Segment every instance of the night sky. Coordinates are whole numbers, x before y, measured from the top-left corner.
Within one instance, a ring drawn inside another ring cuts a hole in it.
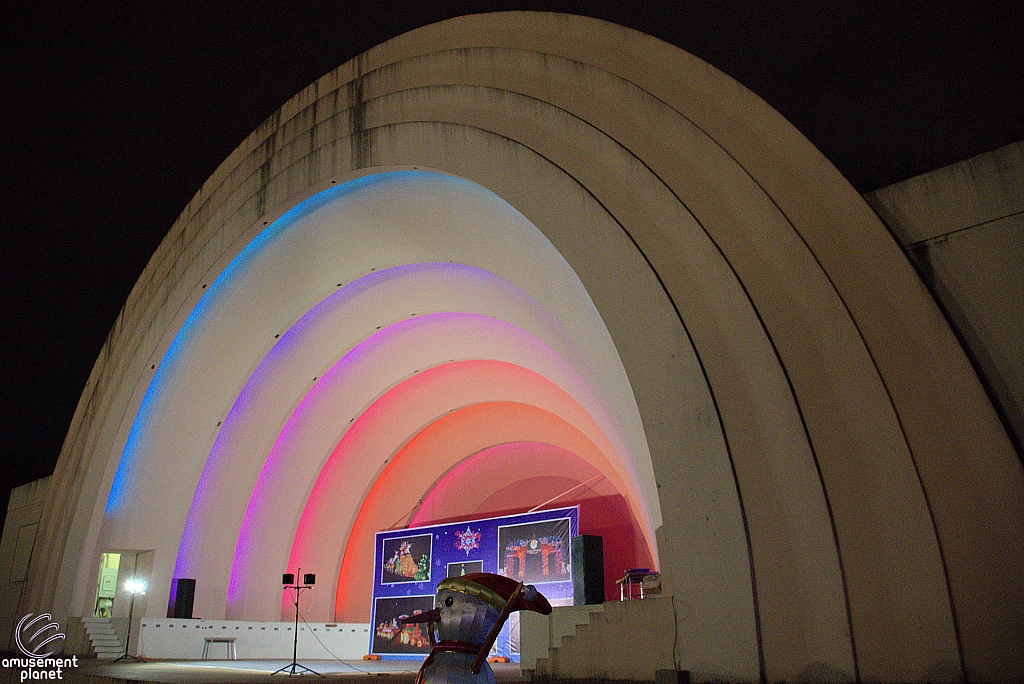
[[[497,9],[533,9],[585,14],[636,28],[674,44],[717,66],[764,98],[803,132],[862,193],[1024,138],[1024,2],[643,2],[369,2],[193,3],[157,14],[122,3],[117,9],[34,2],[5,7],[0,24],[3,56],[2,135],[3,299],[3,350],[0,361],[3,407],[0,429],[0,502],[6,501],[8,489],[51,473],[82,390],[106,336],[139,274],[185,204],[217,166],[258,124],[303,87],[364,50],[408,30],[454,16]]]

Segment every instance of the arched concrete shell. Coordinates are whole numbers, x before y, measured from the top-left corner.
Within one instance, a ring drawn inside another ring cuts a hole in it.
[[[104,528],[104,507],[123,448],[153,371],[208,285],[259,233],[297,203],[334,184],[391,169],[426,169],[457,177],[493,192],[538,229],[578,278],[613,345],[632,394],[608,387],[623,442],[630,442],[631,399],[642,427],[651,470],[646,502],[656,502],[657,552],[677,610],[676,664],[702,677],[796,681],[822,671],[857,680],[917,681],[962,675],[978,681],[1012,679],[1024,658],[1024,472],[962,350],[898,246],[857,193],[789,123],[749,91],[695,57],[635,31],[587,18],[535,13],[501,13],[458,18],[401,35],[329,73],[287,103],[228,158],[183,212],[135,287],[89,379],[52,483],[22,608],[77,615],[88,607],[93,558],[105,543],[153,545],[131,525]],[[483,242],[466,247],[459,262],[506,276],[477,262],[501,255]],[[256,363],[222,380],[224,416]],[[194,431],[196,458],[205,458],[217,434],[213,420]],[[395,266],[365,249],[355,272]],[[309,285],[310,306],[330,294],[327,280]],[[530,293],[546,310],[569,301],[556,293],[547,301]],[[189,502],[169,529],[180,537]],[[309,306],[268,332],[285,331]],[[204,462],[192,461],[194,483]]]
[[[374,569],[374,532],[386,528],[395,522],[395,511],[406,511],[416,504],[423,494],[420,477],[425,476],[430,482],[465,459],[495,444],[534,440],[572,451],[614,481],[614,474],[609,457],[580,430],[560,416],[535,405],[512,402],[493,401],[464,407],[439,419],[415,436],[384,467],[351,525],[350,543],[345,546],[338,582],[340,586],[371,586]],[[369,612],[371,598],[368,591],[342,592],[339,587],[336,610],[340,621]],[[333,520],[331,504],[337,497],[319,497],[326,505],[320,519]],[[427,461],[433,469],[422,468]],[[440,458],[428,458],[435,453]]]
[[[575,494],[582,490],[589,496],[610,496],[618,494],[597,469],[571,451],[550,444],[531,441],[504,443],[478,452],[441,475],[430,488],[428,494],[417,506],[410,519],[411,526],[433,524],[456,518],[464,508],[468,508],[480,517],[494,517],[514,506],[515,500],[524,501],[528,497],[521,495],[510,497],[509,490],[518,488],[516,483],[509,485],[494,479],[493,473],[506,471],[518,467],[521,453],[527,453],[536,467],[529,472],[529,482],[538,483],[545,489],[541,503],[553,499],[555,505],[575,499]],[[612,574],[616,579],[621,574]],[[574,496],[565,496],[566,492]]]

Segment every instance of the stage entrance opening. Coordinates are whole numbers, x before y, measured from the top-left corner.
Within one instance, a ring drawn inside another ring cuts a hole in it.
[[[117,579],[120,565],[121,553],[101,553],[99,575],[94,610],[94,617],[101,617],[108,618],[113,616],[113,603],[116,595]]]
[[[152,567],[153,551],[108,551],[100,554],[99,568],[93,613],[93,617],[128,617],[132,593],[126,585],[127,581],[134,580],[147,584]],[[135,610],[144,609],[145,594],[139,593],[136,598]]]

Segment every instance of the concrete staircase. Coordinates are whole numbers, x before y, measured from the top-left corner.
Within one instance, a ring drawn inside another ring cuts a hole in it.
[[[575,634],[562,636],[560,645],[549,648],[547,657],[538,658],[531,676],[541,679],[621,679],[637,681],[654,681],[656,669],[674,669],[675,621],[670,596],[640,600],[604,603],[602,612],[590,612],[586,621],[575,625]]]
[[[82,621],[92,647],[93,652],[98,660],[113,660],[124,654],[124,645],[111,619],[107,618],[83,617]]]

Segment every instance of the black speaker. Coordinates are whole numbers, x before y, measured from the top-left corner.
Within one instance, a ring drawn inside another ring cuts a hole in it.
[[[603,542],[602,537],[594,535],[581,535],[571,539],[571,557],[574,598],[574,605],[599,604],[604,602],[604,587]]]
[[[282,585],[294,585],[295,581],[295,575],[292,573],[285,573],[282,577]]]
[[[196,581],[196,579],[180,578],[176,580],[173,615],[173,618],[191,619],[193,615]]]
[[[314,573],[307,573],[303,575],[303,584],[309,586],[315,585],[315,577],[316,577]]]

